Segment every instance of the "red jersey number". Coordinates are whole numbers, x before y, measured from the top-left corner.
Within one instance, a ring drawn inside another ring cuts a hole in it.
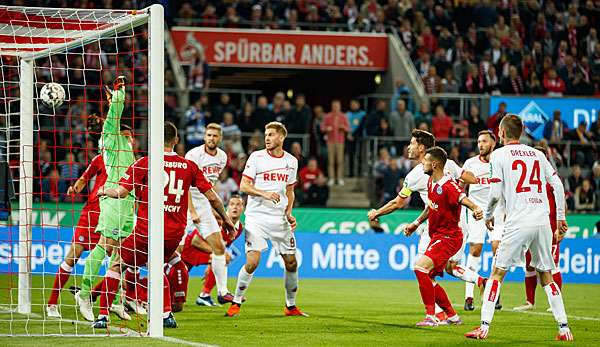
[[[532,191],[530,186],[523,186],[527,175],[527,167],[525,162],[521,160],[515,160],[512,165],[512,170],[520,170],[521,172],[519,180],[516,188],[516,192],[520,193]],[[540,164],[538,160],[535,160],[533,166],[529,180],[529,184],[537,186],[538,190],[538,194],[542,192],[542,183],[540,177]]]
[[[183,180],[176,178],[176,171],[164,171],[164,187],[166,190],[168,185],[168,191],[167,189],[168,194],[164,196],[164,202],[167,202],[168,198],[168,195],[173,195],[175,196],[175,203],[181,203],[181,198],[184,193],[183,184]]]

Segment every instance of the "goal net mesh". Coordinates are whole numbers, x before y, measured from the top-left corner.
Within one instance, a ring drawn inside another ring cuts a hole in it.
[[[134,143],[131,148],[136,159],[146,154],[148,147],[148,14],[146,10],[135,11],[30,8],[0,6],[0,164],[0,276],[0,335],[74,335],[143,333],[147,327],[146,316],[130,313],[132,318],[129,322],[113,316],[110,330],[94,330],[82,316],[75,304],[73,290],[82,287],[85,261],[98,238],[94,233],[99,208],[88,205],[93,198],[93,188],[100,175],[94,172],[75,193],[68,191],[93,163],[95,157],[103,154],[99,147],[100,134],[88,126],[95,116],[106,118],[110,107],[103,88],[112,86],[117,75],[126,77],[125,102],[120,123],[132,129]],[[31,59],[33,66],[33,177],[21,177],[25,160],[21,156],[21,67],[23,59]],[[31,314],[18,313],[19,289],[19,262],[24,257],[29,257],[31,276]],[[65,101],[57,108],[48,107],[41,98],[40,89],[50,81],[59,84],[65,90]],[[19,217],[24,209],[30,213],[31,238],[27,240],[19,239]],[[25,182],[32,185],[25,190],[33,195],[32,206],[24,206],[18,202]],[[65,258],[71,258],[76,248],[84,248],[83,252],[71,270]],[[92,286],[101,282],[110,260],[107,255]],[[47,309],[49,304],[55,306],[61,318],[50,318]],[[28,254],[19,254],[19,247],[24,241],[32,248]],[[94,302],[94,316],[98,314],[99,299]]]

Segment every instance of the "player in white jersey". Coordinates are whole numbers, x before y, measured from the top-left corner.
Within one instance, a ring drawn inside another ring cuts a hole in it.
[[[536,269],[559,327],[558,340],[574,340],[570,330],[560,288],[553,280],[551,272],[555,267],[552,252],[552,240],[546,184],[550,184],[554,190],[557,217],[557,234],[565,234],[568,227],[565,219],[564,188],[557,174],[541,151],[519,143],[523,128],[522,120],[516,115],[508,113],[500,122],[499,137],[505,146],[493,152],[491,156],[492,177],[498,179],[499,183],[493,183],[490,192],[489,200],[485,215],[487,228],[493,227],[494,221],[493,215],[498,201],[504,198],[506,206],[506,214],[504,230],[496,256],[496,261],[492,274],[485,287],[481,312],[481,326],[464,335],[469,338],[484,339],[488,336],[490,324],[494,314],[494,306],[501,289],[502,282],[509,267],[524,264],[525,251],[529,248],[531,255],[530,265]]]
[[[192,232],[196,229],[212,248],[211,264],[217,287],[218,294],[217,298],[219,303],[223,304],[233,301],[233,296],[227,288],[227,265],[225,243],[221,234],[221,228],[214,215],[209,200],[195,187],[191,187],[188,194],[189,199],[186,234]],[[206,126],[204,138],[204,144],[187,151],[185,158],[194,162],[213,185],[217,182],[219,176],[227,164],[227,154],[218,147],[222,137],[222,131],[221,126],[215,123],[211,123]],[[182,271],[187,273],[187,269],[180,256],[185,240],[186,235],[184,235],[178,249],[168,263],[171,271]]]
[[[287,316],[308,316],[296,306],[296,295],[298,288],[298,279],[296,253],[296,241],[293,232],[296,226],[296,220],[292,213],[295,196],[294,189],[296,182],[298,163],[296,158],[283,150],[283,143],[287,135],[287,131],[284,125],[278,122],[271,122],[265,126],[265,149],[253,152],[247,161],[240,187],[241,192],[248,194],[248,199],[245,217],[246,264],[240,269],[235,295],[232,304],[225,315],[231,317],[239,315],[242,300],[260,260],[261,252],[268,249],[267,240],[271,242],[272,246],[281,256],[285,265],[285,279],[286,305],[283,312]]]
[[[467,160],[463,165],[463,169],[471,171],[477,178],[477,183],[468,185],[468,195],[470,199],[484,210],[488,204],[489,191],[492,183],[491,173],[490,156],[494,149],[496,144],[496,138],[493,132],[488,130],[479,131],[477,143],[479,151],[478,155]],[[464,208],[461,216],[464,223],[465,228],[464,232],[467,236],[466,241],[469,245],[469,252],[465,266],[478,273],[481,267],[481,254],[486,235],[487,234],[492,247],[493,254],[495,255],[502,233],[502,225],[504,210],[503,208],[497,208],[495,218],[498,222],[491,231],[486,228],[484,220],[475,220]],[[469,311],[474,310],[474,283],[467,282],[465,285],[465,299],[464,310]],[[496,304],[496,309],[501,309],[500,298]]]
[[[376,220],[381,216],[386,215],[404,207],[413,191],[418,193],[426,206],[428,201],[428,196],[427,184],[430,177],[424,173],[422,162],[427,150],[435,145],[435,141],[434,137],[431,133],[416,129],[412,133],[412,137],[408,149],[408,153],[409,159],[419,162],[407,175],[404,181],[404,185],[397,197],[378,209],[369,211],[368,216],[370,221]],[[448,263],[446,270],[448,273],[464,281],[472,282],[482,286],[483,278],[473,271],[458,264],[462,256],[463,250],[461,249]],[[445,173],[449,175],[456,180],[460,180],[466,183],[476,183],[477,181],[473,173],[463,170],[453,160],[447,160],[444,169]],[[427,231],[428,224],[423,222],[418,230],[420,237],[418,248],[418,254],[422,256],[425,252],[430,241],[430,237]],[[436,311],[442,311],[436,307]]]

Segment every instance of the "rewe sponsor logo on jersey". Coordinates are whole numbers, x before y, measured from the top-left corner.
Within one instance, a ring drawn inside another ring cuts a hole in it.
[[[216,165],[211,165],[213,166],[206,166],[202,167],[202,170],[205,175],[214,174],[219,174],[220,172],[220,167]]]
[[[276,181],[287,182],[289,178],[288,174],[274,172],[270,172],[268,173],[263,173],[263,180],[266,181]]]
[[[530,101],[518,114],[522,119],[528,133],[533,135],[535,133],[539,131],[543,131],[543,127],[550,118],[543,110],[542,108],[537,105],[535,101]]]

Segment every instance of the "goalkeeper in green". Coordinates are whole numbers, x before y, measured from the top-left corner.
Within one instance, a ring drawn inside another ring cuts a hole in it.
[[[81,289],[75,295],[76,302],[83,317],[89,321],[94,321],[91,299],[91,289],[100,270],[102,262],[107,255],[112,257],[117,252],[120,245],[120,241],[130,235],[133,229],[134,209],[134,196],[131,192],[125,198],[119,199],[104,197],[100,198],[100,214],[96,232],[101,234],[99,242],[89,255],[86,261]],[[91,118],[89,128],[101,133],[99,147],[104,160],[107,175],[106,188],[116,188],[120,179],[128,168],[135,160],[133,149],[133,136],[131,128],[121,124],[121,118],[125,103],[125,77],[120,76],[113,82],[113,91],[106,87],[105,93],[109,103],[108,115],[104,120],[98,117]],[[122,305],[113,305],[112,310],[123,319],[131,319]]]

